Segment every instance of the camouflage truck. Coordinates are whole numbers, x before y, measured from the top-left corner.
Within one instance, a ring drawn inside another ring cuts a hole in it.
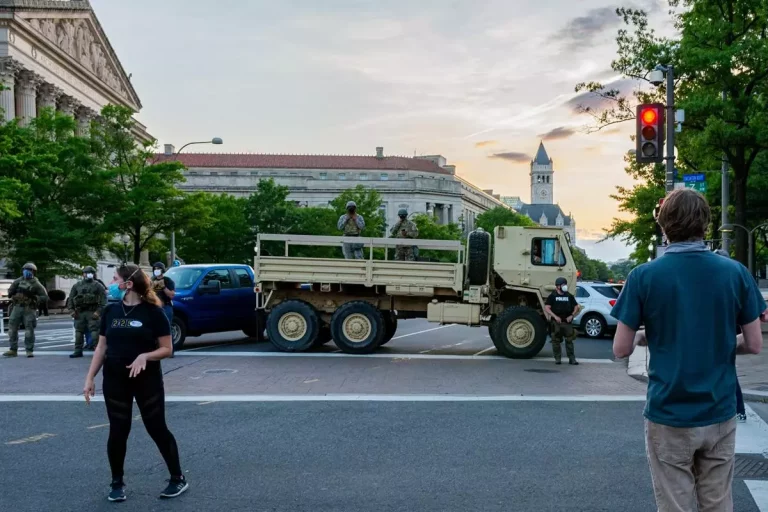
[[[511,358],[532,358],[540,352],[546,341],[549,326],[545,318],[544,301],[553,290],[556,277],[563,277],[575,285],[577,272],[570,249],[568,236],[561,228],[533,227],[496,227],[494,235],[479,229],[468,234],[466,246],[458,241],[414,240],[421,250],[454,251],[456,263],[373,259],[374,249],[392,249],[403,241],[391,238],[354,238],[263,234],[258,237],[254,264],[257,301],[270,340],[280,351],[305,351],[333,340],[342,351],[352,354],[370,354],[392,339],[399,320],[422,318],[440,324],[458,324],[477,327],[486,326],[499,353]],[[289,257],[290,246],[339,246],[343,243],[360,243],[370,249],[367,259],[349,260],[343,259]],[[284,242],[284,256],[264,255],[261,251],[263,242]]]

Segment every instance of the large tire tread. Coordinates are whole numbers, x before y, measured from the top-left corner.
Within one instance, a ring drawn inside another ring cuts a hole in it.
[[[534,357],[539,354],[546,342],[548,330],[546,322],[540,314],[535,310],[527,307],[511,306],[504,310],[491,324],[490,328],[492,332],[491,337],[494,344],[500,354],[513,359],[529,359]],[[512,345],[507,339],[507,331],[510,324],[514,321],[520,319],[530,321],[534,329],[534,338],[532,343],[525,348]]]
[[[345,304],[338,308],[331,318],[331,332],[333,340],[340,350],[349,354],[369,354],[375,352],[380,346],[385,335],[385,321],[384,316],[380,310],[368,303],[363,301],[353,301]],[[343,328],[343,322],[348,316],[356,313],[365,315],[370,321],[372,326],[371,333],[365,341],[356,343],[350,340],[344,335]]]
[[[478,231],[473,231],[468,238],[468,248],[467,253],[468,255],[467,276],[470,286],[478,286],[485,285],[488,280],[490,256],[490,233]]]
[[[320,329],[320,320],[314,308],[305,302],[297,300],[289,300],[279,304],[270,312],[267,322],[267,331],[270,342],[278,349],[285,352],[301,352],[311,349],[318,336]],[[307,325],[306,333],[299,340],[293,341],[285,339],[280,333],[279,326],[279,322],[284,315],[291,312],[298,313],[303,317]]]

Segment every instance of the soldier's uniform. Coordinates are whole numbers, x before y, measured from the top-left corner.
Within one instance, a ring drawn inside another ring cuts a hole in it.
[[[556,364],[560,364],[562,353],[561,343],[565,339],[566,347],[566,354],[569,360],[569,364],[578,365],[575,356],[574,341],[577,336],[577,334],[572,323],[567,321],[568,316],[575,316],[578,303],[572,294],[566,291],[560,290],[556,290],[547,298],[546,305],[549,306],[553,314],[560,318],[563,322],[559,323],[554,319],[551,319],[551,338],[553,349],[553,353]],[[556,286],[560,287],[567,284],[565,278],[558,278],[556,282]]]
[[[415,223],[407,219],[407,210],[401,209],[398,213],[401,220],[394,225],[391,231],[391,235],[396,238],[414,239],[418,237],[418,229]],[[415,258],[414,246],[397,246],[395,252],[395,259],[401,261],[415,261],[416,257]]]
[[[75,346],[74,353],[69,357],[82,357],[86,333],[90,331],[91,341],[89,348],[95,348],[98,343],[100,324],[100,316],[107,302],[106,295],[106,289],[94,278],[85,278],[74,285],[67,301],[67,307],[72,310],[75,321]],[[95,269],[87,266],[82,273],[95,276]]]
[[[23,266],[23,270],[28,272],[31,277],[22,277],[15,280],[9,288],[9,295],[12,300],[12,307],[9,320],[9,339],[10,349],[2,355],[6,357],[16,357],[18,350],[18,332],[22,321],[25,327],[25,346],[27,357],[33,357],[35,338],[35,330],[37,323],[36,311],[40,302],[48,300],[47,292],[34,274],[37,270],[36,266],[30,262]]]
[[[365,222],[363,216],[358,214],[353,218],[350,213],[356,211],[356,205],[353,201],[349,201],[346,206],[348,212],[340,217],[337,224],[337,228],[343,232],[343,236],[348,237],[359,237],[365,226]],[[344,243],[342,247],[345,259],[363,259],[363,244],[356,244]]]

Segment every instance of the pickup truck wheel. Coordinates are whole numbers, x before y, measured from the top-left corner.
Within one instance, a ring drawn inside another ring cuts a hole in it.
[[[319,333],[320,323],[317,313],[310,305],[302,301],[290,300],[279,304],[270,312],[267,323],[267,330],[270,341],[275,347],[282,351],[289,352],[305,351],[311,348]]]
[[[380,346],[382,346],[389,342],[394,336],[397,330],[398,322],[397,315],[393,312],[384,312],[383,314],[385,325],[385,333]]]
[[[523,307],[509,307],[498,316],[492,324],[493,331],[492,340],[499,353],[509,358],[518,359],[528,359],[536,356],[542,349],[546,343],[547,329],[546,323],[539,313],[531,308]]]
[[[383,313],[367,302],[348,302],[336,310],[331,320],[331,332],[333,340],[342,351],[349,354],[368,354],[374,352],[381,344],[385,334],[385,322]]]
[[[174,314],[171,326],[171,330],[173,349],[174,352],[182,349],[187,335],[187,329],[186,322],[181,318],[175,315]]]

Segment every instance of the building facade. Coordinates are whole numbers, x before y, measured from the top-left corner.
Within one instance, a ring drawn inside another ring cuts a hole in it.
[[[187,167],[185,173],[186,183],[180,187],[187,192],[201,191],[242,196],[251,195],[261,179],[272,179],[278,184],[289,188],[289,199],[301,206],[325,207],[345,190],[361,185],[376,189],[382,196],[381,209],[388,226],[393,226],[397,221],[397,210],[404,208],[411,214],[422,213],[433,215],[440,224],[457,223],[466,231],[474,229],[477,215],[498,206],[506,207],[499,197],[482,190],[456,175],[455,166],[448,165],[445,157],[438,155],[414,157],[385,156],[382,147],[377,148],[374,156],[227,154],[187,154],[175,155],[175,149],[168,145],[163,155],[158,155],[159,159],[177,159]]]
[[[531,204],[526,204],[517,196],[507,196],[500,198],[506,205],[522,214],[526,215],[538,224],[545,226],[555,226],[562,227],[569,235],[574,245],[576,244],[576,223],[574,217],[570,214],[566,215],[558,204],[554,200],[554,185],[555,181],[554,162],[548,155],[542,141],[530,166],[530,176]]]

